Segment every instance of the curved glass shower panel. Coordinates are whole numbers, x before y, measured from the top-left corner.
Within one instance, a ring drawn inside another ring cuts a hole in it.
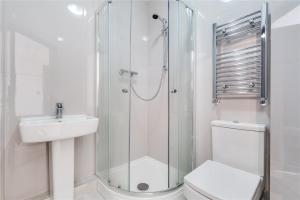
[[[179,56],[178,58],[179,53],[178,44],[179,39],[178,26],[178,21],[179,17],[178,13],[179,9],[179,5],[178,1],[173,1],[169,3],[170,10],[169,15],[169,66],[173,66],[169,70],[169,78],[170,76],[169,83],[169,152],[168,150],[169,158],[169,187],[175,187],[179,185],[178,172],[178,155],[179,151],[178,144],[177,116],[178,115],[177,106],[177,99],[175,95],[176,83],[176,79],[177,75],[175,68],[178,62]]]
[[[193,144],[193,124],[194,114],[193,112],[194,108],[193,104],[194,92],[194,85],[195,43],[194,17],[194,13],[192,9],[185,5],[181,3],[179,6],[179,29],[178,34],[179,32],[179,55],[181,55],[177,66],[179,67],[175,69],[179,75],[177,80],[178,90],[178,98],[177,102],[178,110],[178,138],[179,143],[178,145],[179,151],[178,155],[179,163],[178,169],[179,183],[183,183],[183,179],[185,175],[192,171],[193,167],[193,158],[194,153]]]
[[[97,14],[97,53],[99,84],[99,110],[100,124],[97,136],[97,175],[110,186],[132,192],[138,192],[151,193],[165,191],[183,184],[183,176],[192,170],[193,140],[193,92],[194,42],[193,11],[180,1],[170,0],[163,0],[159,1],[153,0],[113,0],[106,2]]]
[[[151,0],[132,0],[131,37],[131,70],[139,74],[132,76],[131,83],[132,88],[131,99],[131,108],[130,125],[131,129],[130,138],[130,191],[137,192],[156,192],[168,189],[168,70],[168,49],[167,45],[168,39],[168,0],[155,1]]]
[[[108,134],[109,126],[108,128],[109,114],[109,75],[109,44],[108,40],[109,32],[109,11],[108,4],[104,4],[96,13],[96,44],[97,52],[96,56],[97,64],[97,68],[98,94],[97,98],[100,123],[99,124],[98,134],[96,134],[96,153],[97,151],[96,161],[97,165],[96,170],[96,174],[104,181],[108,181],[109,173],[109,141]]]
[[[130,1],[120,0],[108,1],[106,5],[102,8],[103,14],[103,19],[99,15],[98,24],[98,34],[100,43],[97,44],[103,47],[98,50],[99,56],[99,95],[99,103],[100,129],[98,135],[98,146],[103,145],[97,152],[101,155],[98,165],[98,171],[101,166],[103,173],[101,175],[110,185],[125,190],[129,190],[129,149],[130,127],[129,123],[130,109],[130,52],[130,25],[131,8]]]
[[[181,1],[177,1],[170,3],[170,43],[170,56],[169,60],[170,64],[169,74],[169,87],[170,91],[169,102],[169,145],[169,181],[170,187],[174,187],[183,183],[184,176],[192,170],[193,166],[193,114],[194,82],[194,66],[195,62],[194,58],[195,52],[195,40],[194,17],[193,10]]]

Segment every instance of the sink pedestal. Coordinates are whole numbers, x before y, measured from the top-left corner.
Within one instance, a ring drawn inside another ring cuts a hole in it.
[[[51,194],[54,200],[74,200],[74,138],[83,136],[97,132],[98,122],[98,118],[84,115],[64,115],[62,119],[58,119],[54,116],[34,117],[22,118],[19,125],[22,141],[25,143],[31,143],[50,142],[50,167],[49,165],[51,176]]]
[[[53,141],[51,143],[51,148],[52,160],[51,164],[52,172],[52,180],[53,200],[74,200],[74,138],[70,138],[72,139],[68,139]]]

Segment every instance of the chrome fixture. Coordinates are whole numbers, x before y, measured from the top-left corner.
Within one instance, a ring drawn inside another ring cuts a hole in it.
[[[153,14],[152,17],[154,19],[159,19],[163,24],[167,23],[167,20],[165,18],[161,18],[158,14]]]
[[[158,96],[163,84],[165,77],[166,74],[168,70],[168,29],[168,21],[164,18],[161,17],[157,14],[153,14],[152,17],[154,20],[159,19],[162,23],[162,28],[161,33],[163,37],[163,64],[160,79],[158,86],[158,87],[153,95],[149,97],[144,97],[139,94],[138,93],[134,86],[134,85],[131,84],[131,88],[136,97],[144,101],[151,101],[155,99]]]
[[[122,91],[122,93],[128,93],[128,89],[124,88],[120,91]]]
[[[152,17],[154,19],[158,19],[160,22],[161,20],[162,26],[163,24],[162,29],[162,33],[163,33],[167,32],[168,28],[168,21],[164,18],[161,17],[157,14],[153,14]]]
[[[171,89],[171,93],[175,94],[176,92],[177,94],[177,89],[173,89],[172,91]]]
[[[269,66],[269,23],[268,4],[264,3],[261,10],[255,12],[221,25],[213,24],[213,102],[217,103],[220,99],[229,98],[255,98],[260,99],[260,103],[263,105],[267,103],[268,98]]]
[[[138,75],[138,72],[133,71],[124,69],[120,69],[119,73],[121,77],[122,76],[125,74],[130,74],[130,76]]]
[[[63,112],[64,108],[63,107],[63,103],[56,103],[56,117],[57,119],[61,119],[62,117]]]

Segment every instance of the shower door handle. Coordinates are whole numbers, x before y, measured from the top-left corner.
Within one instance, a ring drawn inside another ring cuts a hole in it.
[[[134,76],[138,75],[138,72],[124,69],[120,69],[119,73],[121,77],[122,76],[125,74],[129,74],[130,76]]]
[[[123,88],[122,91],[122,93],[128,93],[128,89]]]
[[[171,93],[174,93],[172,94],[177,93],[177,89],[173,89],[172,91],[171,89]]]

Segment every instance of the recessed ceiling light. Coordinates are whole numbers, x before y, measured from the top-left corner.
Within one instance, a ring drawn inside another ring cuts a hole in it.
[[[69,11],[73,14],[77,16],[85,16],[87,15],[87,11],[86,9],[75,4],[68,4],[67,8],[68,8]]]
[[[219,0],[226,3],[232,1],[230,0]]]
[[[62,42],[64,41],[64,38],[62,37],[57,37],[57,41]]]

